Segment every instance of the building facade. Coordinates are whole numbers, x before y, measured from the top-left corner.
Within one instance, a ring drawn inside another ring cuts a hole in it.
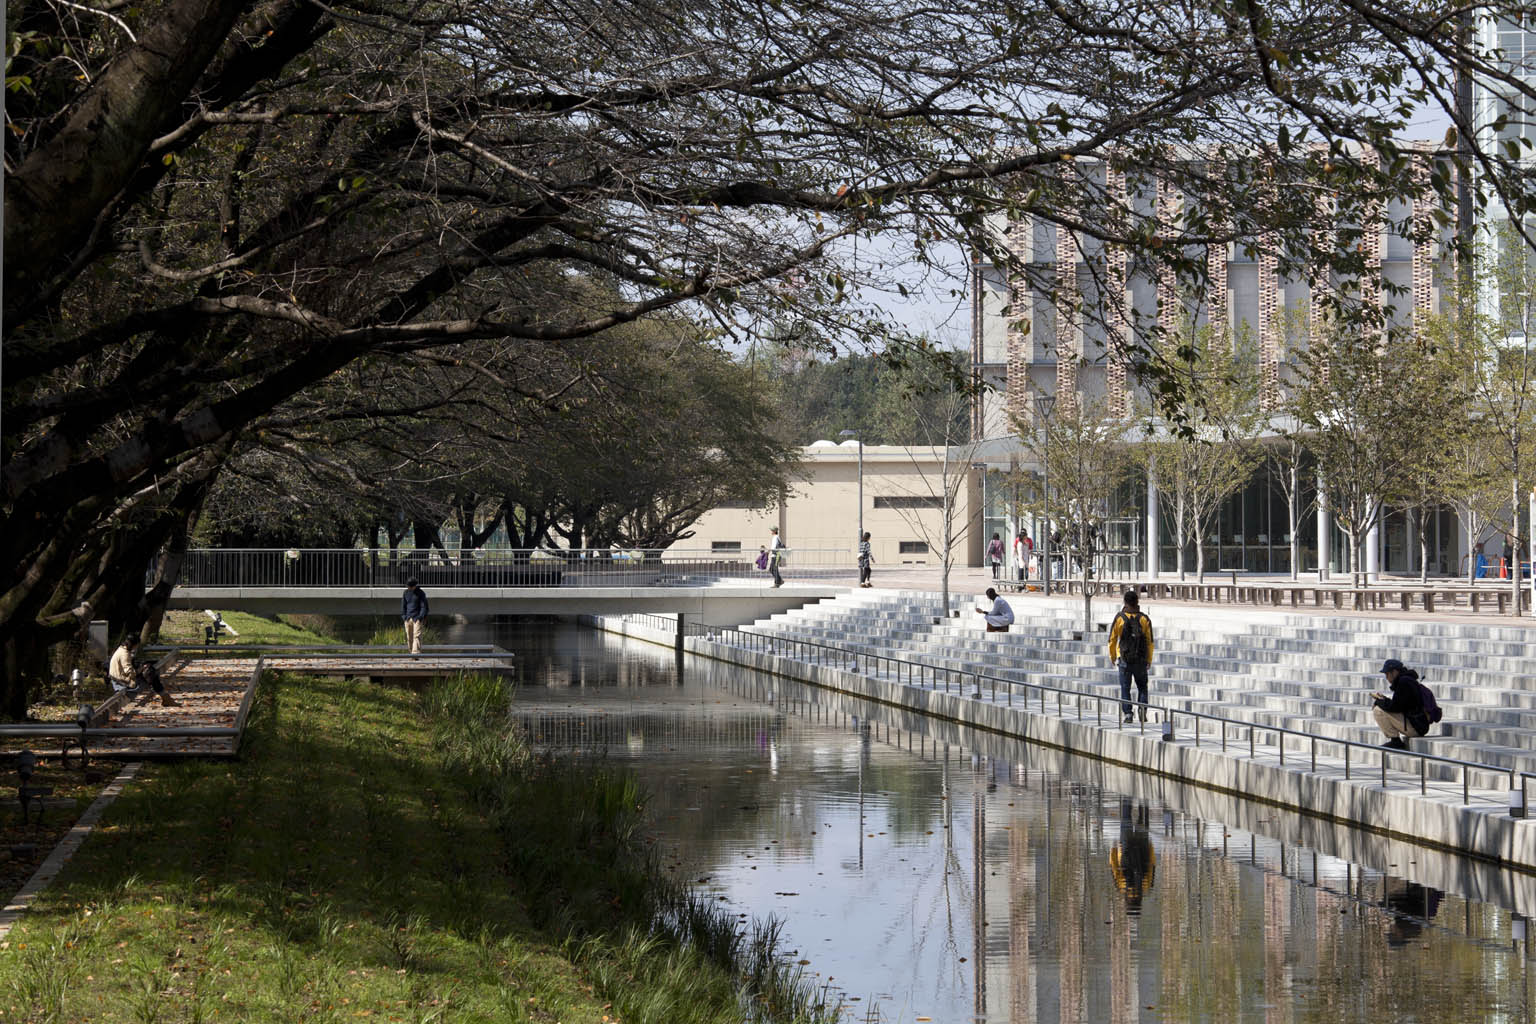
[[[1157,336],[1199,335],[1227,345],[1259,373],[1261,404],[1275,408],[1302,352],[1318,341],[1329,288],[1378,307],[1388,329],[1409,325],[1418,316],[1439,311],[1453,284],[1448,229],[1432,227],[1441,205],[1427,188],[1421,197],[1382,205],[1347,226],[1358,239],[1364,270],[1358,281],[1313,283],[1282,272],[1280,254],[1262,237],[1183,252],[1205,267],[1202,281],[1186,285],[1137,261],[1132,254],[1040,218],[996,225],[1016,263],[1009,271],[983,264],[972,269],[972,368],[975,381],[987,385],[973,407],[973,429],[1006,452],[1006,439],[1037,422],[1039,397],[1050,396],[1057,411],[1090,401],[1131,422],[1145,416],[1151,400],[1138,386],[1129,356]],[[1285,488],[1261,465],[1248,485],[1225,501],[1203,543],[1207,570],[1289,574],[1292,548]],[[1144,479],[1111,497],[1106,513],[1106,569],[1155,574],[1172,571],[1178,560],[1178,543],[1154,482]],[[1448,508],[1422,518],[1389,509],[1367,539],[1364,572],[1418,572],[1421,532],[1428,541],[1430,574],[1458,574],[1471,547]],[[1349,546],[1327,513],[1313,509],[1316,480],[1302,473],[1296,560],[1300,572],[1348,570]],[[1102,194],[1144,218],[1177,222],[1185,198],[1161,182],[1133,181],[1103,164],[1075,170],[1093,176]],[[982,495],[985,528],[1016,529],[1016,474],[1034,469],[1015,441],[1013,454],[995,461]],[[1312,231],[1329,241],[1342,225],[1329,222],[1330,206],[1320,201]],[[1194,567],[1196,553],[1186,549],[1185,565]]]
[[[693,526],[694,536],[675,544],[673,549],[754,556],[769,540],[771,528],[777,527],[790,550],[789,565],[853,566],[861,517],[864,530],[871,534],[872,555],[877,567],[940,565],[946,516],[956,565],[980,565],[983,547],[979,529],[979,500],[982,477],[967,446],[862,446],[856,441],[819,441],[802,449],[799,475],[775,505],[762,507],[732,506],[711,509]]]

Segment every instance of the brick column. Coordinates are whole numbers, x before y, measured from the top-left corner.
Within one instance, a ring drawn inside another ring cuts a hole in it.
[[[1105,250],[1105,281],[1102,312],[1109,340],[1106,371],[1108,405],[1113,416],[1126,416],[1129,411],[1128,369],[1135,344],[1133,325],[1134,317],[1133,297],[1128,278],[1128,256],[1124,247],[1108,243]],[[1125,174],[1106,167],[1108,201],[1115,210],[1128,211]]]
[[[1157,324],[1163,336],[1177,336],[1187,316],[1178,289],[1178,283],[1172,270],[1160,266],[1155,269],[1156,278]],[[1173,240],[1178,234],[1181,206],[1181,195],[1160,178],[1156,187],[1156,213],[1158,234],[1166,244],[1173,244]]]
[[[1282,346],[1280,338],[1280,311],[1282,307],[1277,269],[1278,261],[1276,253],[1267,246],[1259,253],[1258,268],[1258,283],[1259,353],[1261,376],[1261,407],[1267,410],[1272,408],[1279,402],[1279,370]]]
[[[1077,280],[1078,249],[1072,233],[1067,227],[1058,227],[1056,231],[1055,292],[1056,326],[1055,346],[1057,363],[1056,392],[1059,411],[1069,413],[1075,410],[1077,401],[1077,361],[1082,352],[1081,325],[1078,307],[1080,296]]]
[[[1006,380],[1004,394],[1005,414],[1010,421],[1029,422],[1031,417],[1029,398],[1030,384],[1028,372],[1034,341],[1034,293],[1026,276],[1017,270],[1010,270],[1007,278],[1009,314],[1006,341]],[[1009,224],[1006,235],[1008,250],[1019,261],[1026,264],[1032,260],[1033,219],[1025,216]]]
[[[1429,169],[1426,163],[1434,158],[1427,146],[1419,145],[1415,147],[1416,166],[1413,181],[1415,187],[1412,202],[1411,224],[1415,234],[1422,233],[1424,237],[1415,239],[1411,268],[1411,294],[1413,317],[1415,321],[1436,311],[1439,304],[1434,283],[1434,273],[1438,258],[1438,227],[1433,217],[1435,207],[1434,196],[1429,186]]]

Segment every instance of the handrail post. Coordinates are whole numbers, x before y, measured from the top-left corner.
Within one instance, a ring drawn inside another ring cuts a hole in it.
[[[1346,741],[1344,751],[1344,757],[1345,779],[1350,781],[1351,775],[1351,756],[1353,744]]]
[[[1311,771],[1315,774],[1317,770],[1317,739],[1314,735],[1311,739]]]
[[[1427,794],[1427,759],[1420,757],[1421,795]]]

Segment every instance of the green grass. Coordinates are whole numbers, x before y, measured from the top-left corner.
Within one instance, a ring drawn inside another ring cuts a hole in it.
[[[241,762],[149,765],[111,809],[101,827],[0,948],[0,1020],[33,1022],[278,1021],[542,1022],[623,1020],[626,1024],[826,1020],[814,994],[773,952],[772,930],[744,936],[731,919],[663,880],[644,849],[642,795],[628,775],[536,759],[508,733],[509,690],[498,680],[470,680],[431,687],[425,695],[366,683],[268,677],[258,692]]]
[[[223,620],[237,632],[238,636],[223,635],[217,642],[221,645],[322,645],[339,643],[335,638],[284,621],[281,617],[271,618],[238,611],[221,612]],[[201,645],[204,641],[204,628],[213,622],[201,612],[168,612],[159,635],[162,642]]]

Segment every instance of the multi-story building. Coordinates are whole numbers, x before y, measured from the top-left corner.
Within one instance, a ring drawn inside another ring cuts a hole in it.
[[[991,446],[997,469],[1029,467],[1020,447],[1008,456],[1005,438],[1034,421],[1037,396],[1054,396],[1056,409],[1091,400],[1131,420],[1149,405],[1128,365],[1129,354],[1158,334],[1175,335],[1188,328],[1229,343],[1261,372],[1263,399],[1279,396],[1300,353],[1323,322],[1324,288],[1335,288],[1380,307],[1389,325],[1400,326],[1438,308],[1452,281],[1445,233],[1426,229],[1438,211],[1437,199],[1427,188],[1420,199],[1383,204],[1367,222],[1330,223],[1323,203],[1311,232],[1357,232],[1364,270],[1358,281],[1317,285],[1285,273],[1273,243],[1259,237],[1183,253],[1205,265],[1201,283],[1187,286],[1113,246],[1042,219],[1021,219],[999,227],[1016,262],[1011,272],[979,264],[972,271],[973,375],[989,386],[972,409],[976,436],[1000,439]],[[1243,490],[1225,502],[1205,549],[1208,569],[1289,573],[1291,548],[1285,496],[1263,467]],[[1449,509],[1422,520],[1391,510],[1367,539],[1365,571],[1417,572],[1420,529],[1428,533],[1430,573],[1458,573],[1468,544]],[[1171,570],[1177,559],[1174,536],[1160,513],[1156,488],[1145,483],[1114,497],[1113,569],[1154,573]],[[1088,175],[1108,202],[1122,204],[1142,217],[1175,222],[1184,197],[1163,183],[1130,182],[1104,165],[1079,166],[1072,173]],[[1297,533],[1301,571],[1347,569],[1348,546],[1327,515],[1308,510]],[[1012,527],[1005,474],[998,473],[984,495],[984,532]]]

